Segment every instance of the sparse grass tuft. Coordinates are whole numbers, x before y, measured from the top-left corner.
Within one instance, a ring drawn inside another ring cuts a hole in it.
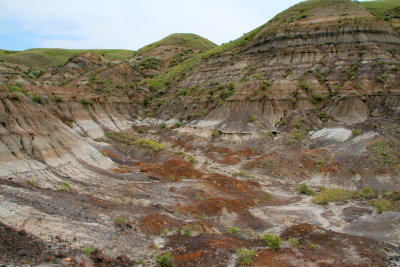
[[[387,142],[383,140],[377,140],[371,144],[368,148],[369,153],[370,153],[375,160],[380,166],[384,166],[386,167],[396,163],[396,161],[395,154],[393,150]]]
[[[352,135],[354,136],[358,136],[362,134],[362,130],[358,129],[352,129]]]
[[[91,102],[93,101],[83,98],[85,99],[80,99],[79,101],[82,105],[86,106],[94,104]]]
[[[128,219],[124,217],[117,217],[113,219],[115,220],[115,221],[120,223],[123,224],[127,224],[128,223]]]
[[[133,145],[137,139],[138,138],[134,135],[128,132],[124,131],[120,132],[109,132],[105,134],[106,137],[118,142],[123,143],[129,145]]]
[[[41,96],[35,94],[33,95],[32,96],[32,100],[37,103],[41,104],[42,103],[42,99]]]

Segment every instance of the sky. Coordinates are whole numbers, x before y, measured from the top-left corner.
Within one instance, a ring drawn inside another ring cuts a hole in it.
[[[0,49],[15,50],[23,50],[32,48],[107,49],[123,49],[136,50],[148,44],[159,40],[173,33],[194,33],[204,37],[218,44],[224,43],[237,38],[268,21],[280,12],[301,1],[300,0],[158,0],[0,0]]]

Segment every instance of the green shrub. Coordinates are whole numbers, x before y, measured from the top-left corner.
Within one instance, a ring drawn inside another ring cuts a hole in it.
[[[191,236],[192,234],[192,228],[187,226],[183,227],[183,235],[186,236]]]
[[[264,198],[267,200],[272,200],[273,199],[273,195],[270,193],[265,193]]]
[[[96,248],[94,247],[86,247],[81,251],[84,251],[82,252],[88,256],[90,256],[92,253],[96,251]]]
[[[42,102],[41,96],[35,94],[33,95],[32,96],[32,100],[37,103],[41,104]]]
[[[265,233],[263,238],[266,245],[271,249],[278,249],[280,247],[281,241],[280,237],[276,235],[272,234]]]
[[[63,102],[63,98],[60,96],[55,96],[54,98],[55,102],[59,103],[62,102]]]
[[[171,128],[173,129],[180,128],[182,125],[182,123],[180,122],[176,122]]]
[[[377,197],[378,195],[378,193],[373,189],[369,187],[364,187],[364,188],[360,190],[355,193],[355,197],[361,200],[373,199]]]
[[[320,93],[317,93],[312,96],[312,101],[313,103],[317,103],[322,101],[325,100],[325,96],[324,95]]]
[[[145,148],[149,149],[155,152],[158,152],[165,149],[166,147],[162,144],[152,140],[144,139],[140,139],[134,142],[134,144],[135,144]]]
[[[352,129],[352,135],[354,136],[358,136],[362,134],[362,130],[358,129]]]
[[[301,194],[307,195],[311,195],[314,196],[316,194],[312,189],[307,186],[309,185],[307,185],[303,183],[304,184],[300,184],[297,188],[298,192]]]
[[[69,183],[65,182],[59,185],[59,190],[64,191],[72,191],[72,187]]]
[[[92,105],[92,101],[84,98],[85,99],[80,99],[79,101],[81,104],[85,106]]]
[[[253,260],[252,259],[256,254],[256,252],[252,250],[244,248],[239,248],[238,250],[237,248],[235,255],[236,253],[237,259],[237,263],[243,265],[248,265],[252,264]]]
[[[308,247],[313,250],[314,250],[318,248],[318,245],[312,243],[308,243]]]
[[[300,84],[299,82],[299,87],[304,90],[304,91],[308,93],[308,92],[312,92],[312,90],[306,83],[302,82]]]
[[[228,229],[227,232],[227,233],[234,234],[238,234],[240,230],[236,227],[232,227]]]
[[[158,125],[158,128],[161,129],[165,129],[166,127],[166,123],[162,123]]]
[[[215,129],[211,130],[211,136],[212,138],[216,138],[220,137],[221,134],[220,131],[219,131]]]
[[[299,239],[297,238],[289,238],[289,240],[288,240],[291,246],[292,245],[293,246],[297,246],[299,243]]]
[[[390,210],[391,206],[391,201],[386,199],[385,199],[374,200],[373,205],[375,206],[376,210],[378,213],[382,213],[382,212]]]
[[[128,223],[128,219],[124,217],[118,217],[114,218],[114,220],[122,224],[127,224]]]
[[[254,122],[256,120],[256,116],[254,115],[250,115],[249,118],[249,122]]]
[[[353,191],[348,190],[339,188],[327,188],[322,190],[322,192],[317,195],[312,199],[314,203],[323,205],[327,204],[331,202],[343,202],[348,200],[355,196],[355,192]]]
[[[172,267],[174,266],[172,256],[173,255],[169,252],[161,255],[156,255],[156,263],[160,265],[162,267]]]

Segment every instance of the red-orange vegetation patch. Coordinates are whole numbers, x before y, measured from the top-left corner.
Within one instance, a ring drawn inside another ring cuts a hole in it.
[[[242,158],[238,156],[232,156],[228,157],[224,157],[221,159],[216,161],[219,163],[227,165],[235,165],[241,162],[242,160]]]
[[[206,153],[205,156],[210,159],[217,161],[219,163],[227,165],[235,165],[239,163],[243,160],[248,158],[253,155],[253,152],[251,148],[247,147],[243,149],[235,151],[230,150],[229,148],[221,147],[210,147],[207,149],[211,152]]]
[[[135,169],[134,168],[121,165],[119,165],[118,168],[115,168],[110,171],[112,171],[118,173],[133,173],[137,170]]]
[[[169,159],[164,162],[156,163],[150,163],[136,162],[131,164],[137,167],[143,172],[147,172],[151,175],[159,179],[173,181],[183,179],[200,179],[204,174],[204,173],[194,168],[193,164],[178,156],[175,156]]]
[[[197,231],[203,233],[212,233],[213,224],[208,222],[199,220],[197,221],[185,222],[184,220],[180,220],[164,214],[154,213],[141,218],[141,222],[148,233],[159,235],[158,234],[162,233],[164,229],[168,229],[170,231],[177,228],[181,228],[185,226],[190,227],[193,231]]]
[[[253,266],[262,267],[278,267],[299,266],[307,266],[307,260],[303,260],[299,259],[296,255],[291,249],[287,248],[283,248],[277,250],[265,249],[258,253],[253,259]]]
[[[231,236],[219,236],[201,235],[193,237],[177,236],[170,240],[168,246],[173,249],[174,263],[178,266],[226,266],[231,256],[237,248],[246,247],[253,247],[262,246],[262,242],[246,240]]]
[[[384,264],[386,260],[386,256],[382,249],[385,245],[371,239],[343,234],[331,231],[318,226],[302,223],[304,224],[295,225],[288,228],[282,233],[281,238],[286,239],[294,237],[299,239],[299,243],[298,248],[302,255],[302,258],[317,262],[323,266],[327,263],[335,265],[332,266],[370,266]],[[315,244],[317,248],[312,249],[309,244]],[[357,255],[349,257],[349,251]]]
[[[178,147],[185,150],[189,151],[194,149],[193,145],[190,143],[195,140],[195,137],[191,136],[183,136],[185,137],[180,137],[177,139],[172,139],[172,138],[168,140],[172,145],[173,148]]]
[[[183,226],[183,222],[177,219],[170,217],[170,216],[158,213],[154,213],[152,214],[151,214],[141,218],[141,221],[146,231],[153,234],[158,234],[162,233],[163,229],[171,229]]]

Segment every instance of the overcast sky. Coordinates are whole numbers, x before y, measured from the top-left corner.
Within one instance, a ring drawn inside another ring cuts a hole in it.
[[[118,48],[135,50],[160,39],[172,33],[194,33],[202,36],[218,44],[236,39],[245,33],[263,24],[280,12],[301,1],[302,0],[0,0],[0,49],[19,50],[42,47],[49,48]]]

